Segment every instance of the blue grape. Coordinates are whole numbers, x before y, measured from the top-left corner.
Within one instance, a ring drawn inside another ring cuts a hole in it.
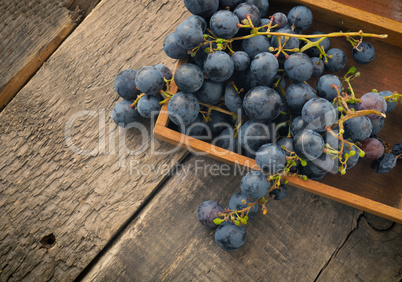
[[[217,146],[230,151],[235,152],[239,152],[239,147],[238,140],[239,139],[234,137],[234,129],[230,127],[231,128],[228,127],[223,130],[215,140],[215,142]]]
[[[345,67],[347,58],[343,51],[337,48],[333,48],[327,51],[327,55],[328,55],[332,56],[332,58],[328,58],[328,64],[326,64],[327,69],[332,72],[340,71],[341,70]]]
[[[205,18],[207,18],[211,16],[218,10],[219,6],[219,0],[184,0],[184,3],[186,7],[192,14],[201,16]]]
[[[269,8],[269,4],[268,0],[246,0],[245,2],[256,6],[259,10],[260,12],[260,16],[263,17],[267,14]]]
[[[296,134],[305,129],[307,125],[306,124],[302,118],[301,116],[296,116],[292,121],[290,129],[291,133],[291,134],[293,137],[297,135]]]
[[[271,21],[269,18],[261,18],[260,21],[260,25],[259,25],[260,27],[268,25]],[[267,30],[268,29],[264,27],[264,28],[259,29],[260,32],[266,32]],[[271,31],[273,30],[272,28]]]
[[[286,155],[284,151],[280,146],[272,143],[268,143],[260,147],[256,154],[256,162],[259,168],[263,171],[270,174],[275,174],[285,169],[286,161]]]
[[[282,200],[286,197],[287,193],[287,189],[285,185],[280,185],[279,188],[276,188],[272,190],[269,194],[272,198],[272,199],[277,200]]]
[[[302,82],[307,80],[310,79],[313,73],[313,65],[311,60],[306,54],[302,53],[295,53],[290,55],[288,59],[285,61],[284,68],[286,73],[289,78],[295,82]]]
[[[344,123],[344,129],[345,131],[344,136],[345,138],[349,138],[355,142],[358,141],[362,141],[370,136],[372,132],[373,128],[369,118],[366,116],[359,116],[346,120]]]
[[[323,152],[324,146],[324,141],[321,135],[314,131],[309,129],[304,129],[296,134],[294,137],[294,149],[296,154],[301,158],[307,160],[314,160],[320,157]]]
[[[205,33],[207,27],[207,23],[203,17],[196,15],[192,15],[185,19],[185,21],[189,21],[192,22],[200,27],[203,33]]]
[[[280,109],[282,102],[281,98],[277,92],[271,88],[264,86],[258,86],[248,91],[244,98],[243,103],[243,107],[245,112],[250,119],[257,121],[266,122],[274,120],[280,113]]]
[[[238,226],[234,224],[230,223],[223,223],[218,226],[215,232],[215,240],[219,247],[226,251],[234,251],[242,247],[246,241],[247,237],[246,232],[244,225]]]
[[[239,144],[248,152],[252,154],[255,154],[261,146],[267,143],[271,142],[272,135],[271,132],[271,124],[266,124],[251,120],[246,121],[240,128],[238,136],[239,140]]]
[[[228,6],[230,11],[231,10],[232,10],[241,3],[245,1],[243,0],[219,0],[220,6],[222,9],[226,9]]]
[[[398,144],[394,144],[394,146],[392,148],[392,153],[395,157],[396,156],[402,155],[402,143],[396,143]]]
[[[321,173],[313,172],[309,165],[305,165],[307,166],[301,166],[300,169],[299,173],[308,177],[308,179],[315,180],[319,180],[323,178],[326,174],[327,173]]]
[[[159,98],[155,96],[148,95],[144,95],[146,96],[141,97],[139,101],[138,100],[137,108],[140,115],[145,118],[150,118],[154,115],[155,115],[159,114],[161,107],[159,103]]]
[[[336,88],[337,86],[340,92],[342,89],[342,84],[338,77],[338,76],[331,74],[327,74],[322,76],[321,76],[316,85],[316,89],[317,93],[318,96],[326,99],[331,102],[338,96],[338,93],[336,89],[332,87],[332,84],[335,84]]]
[[[237,114],[242,113],[243,113],[243,107],[242,109],[243,101],[240,95],[231,83],[225,87],[224,94],[224,98],[226,107],[232,112]]]
[[[313,20],[313,16],[311,10],[305,6],[299,5],[301,6],[296,6],[291,9],[288,14],[288,21],[289,25],[294,25],[296,29],[305,30],[311,25]]]
[[[140,91],[149,95],[157,95],[162,88],[163,90],[163,88],[165,84],[164,79],[160,71],[159,71],[155,68],[151,66],[148,66],[141,68],[138,72],[135,78],[135,82],[137,86]]]
[[[239,20],[236,15],[235,15],[230,11],[224,10],[220,10],[213,14],[213,15],[210,20],[210,27],[212,32],[219,38],[220,38],[228,39],[234,36],[238,32],[239,28],[238,29]]]
[[[307,165],[312,172],[317,175],[321,174],[325,174],[329,172],[333,173],[337,173],[338,169],[338,159],[333,159],[331,155],[327,155],[326,153],[322,153],[321,156],[316,159],[312,161],[307,161]]]
[[[262,52],[266,52],[270,49],[269,48],[271,45],[268,38],[267,37],[263,35],[258,35],[260,36],[251,37],[253,38],[244,39],[242,43],[242,47],[243,51],[247,53],[249,55],[250,59],[252,59],[258,54]]]
[[[180,59],[184,58],[188,55],[187,50],[178,45],[176,39],[174,35],[174,33],[169,33],[165,38],[163,42],[163,49],[166,55],[171,58],[176,59]]]
[[[261,15],[259,10],[255,5],[247,3],[241,3],[235,8],[233,12],[238,18],[240,23],[245,24],[249,24],[249,22],[245,16],[250,15],[251,19],[252,22],[254,26],[258,26],[260,23]]]
[[[279,66],[279,64],[277,58],[272,54],[268,52],[261,52],[255,56],[251,62],[250,69],[256,79],[262,81],[269,81],[273,79],[277,73]]]
[[[219,212],[224,213],[224,211],[223,206],[222,208],[220,204],[215,201],[214,201],[209,200],[204,202],[198,207],[197,212],[197,218],[200,222],[202,224],[207,227],[212,228],[216,228],[217,226],[213,221],[214,219],[219,217]]]
[[[384,125],[384,121],[385,121],[384,117],[382,117],[378,119],[370,120],[372,125],[372,131],[371,135],[375,135],[379,132],[380,132],[382,128]]]
[[[251,60],[249,55],[246,52],[242,51],[236,51],[231,57],[232,61],[233,59],[234,66],[234,70],[237,71],[243,71],[247,69],[250,65]]]
[[[359,105],[359,110],[375,110],[381,113],[385,113],[387,109],[387,103],[383,96],[379,95],[378,93],[370,92],[365,94],[361,97],[362,102]],[[370,114],[366,116],[371,120],[373,119],[377,119],[381,117],[380,115],[374,114]]]
[[[198,115],[199,109],[199,103],[197,99],[193,94],[189,93],[178,92],[169,100],[168,107],[168,111],[169,117],[172,122],[177,125],[188,125],[195,121]]]
[[[219,82],[214,82],[209,80],[205,80],[200,89],[195,92],[194,94],[200,102],[206,103],[207,104],[214,105],[220,102],[223,95],[224,87],[223,83]]]
[[[178,126],[178,129],[180,133],[193,137],[198,138],[202,137],[204,139],[209,139],[207,135],[205,137],[204,133],[208,126],[204,123],[202,114],[200,113],[199,113],[194,121],[188,125],[183,125]]]
[[[171,80],[173,77],[173,75],[170,69],[166,66],[162,64],[159,64],[152,66],[157,69],[157,70],[161,72],[162,76],[167,80]]]
[[[203,38],[203,34],[202,30],[200,26],[190,21],[184,21],[177,26],[174,33],[177,45],[187,50],[188,50],[192,49],[196,47],[202,42]]]
[[[319,57],[321,53],[320,52],[317,47],[312,47],[308,49],[307,48],[306,53],[311,57]],[[324,48],[324,51],[326,51],[329,49],[330,45],[330,39],[327,37],[320,42],[319,45]],[[323,32],[317,31],[314,31],[310,34],[314,35],[319,34],[324,34]],[[309,40],[313,42],[315,42],[321,39],[322,38],[310,38]]]
[[[279,139],[276,144],[282,148],[282,146],[287,150],[284,150],[286,155],[289,156],[290,156],[290,152],[294,152],[293,143],[293,138],[288,137],[280,139]]]
[[[387,173],[391,171],[396,165],[397,161],[397,159],[393,154],[389,153],[384,153],[380,158],[373,161],[372,160],[371,167],[375,172],[380,173]]]
[[[323,72],[325,67],[323,61],[317,57],[312,57],[311,60],[313,64],[313,76],[320,76]]]
[[[260,171],[256,171],[254,170],[249,172],[242,178],[240,186],[241,186],[241,190],[246,197],[256,200],[262,197],[268,192],[271,185],[270,184],[267,179],[267,176],[263,173]]]
[[[131,102],[127,100],[122,100],[115,105],[112,111],[112,118],[116,124],[124,128],[128,126],[132,123],[137,121],[140,119],[140,115],[136,109],[131,107],[132,102]]]
[[[356,147],[345,143],[343,147],[343,153],[342,158],[343,162],[345,160],[344,157],[345,154],[348,154],[349,156],[348,160],[346,162],[347,169],[349,169],[353,167],[358,163],[359,157],[359,152],[357,148]],[[355,152],[353,156],[350,154],[353,150]]]
[[[206,60],[204,64],[204,70],[210,80],[217,82],[223,82],[229,79],[232,75],[234,71],[234,64],[230,56],[226,53],[222,51],[218,51],[208,55]]]
[[[242,210],[248,207],[249,207],[248,203],[252,203],[243,192],[240,191],[236,193],[230,198],[229,205],[229,209],[232,210]],[[258,210],[258,205],[254,205],[249,211],[248,213],[248,217],[251,218],[255,216],[257,214]],[[246,203],[241,202],[245,199]]]
[[[132,69],[127,69],[122,71],[116,76],[114,84],[115,89],[119,96],[126,100],[135,100],[140,93],[140,91],[136,89],[135,79],[137,72],[136,70]]]
[[[274,18],[273,22],[273,26],[276,25],[275,29],[279,29],[283,28],[287,26],[288,22],[287,16],[283,13],[279,12],[275,12],[272,17]]]
[[[300,115],[303,107],[306,102],[316,97],[316,95],[313,88],[308,85],[309,84],[303,83],[293,83],[287,88],[285,94],[285,98],[287,106],[291,113],[295,114],[296,115]]]
[[[174,76],[174,80],[179,89],[187,93],[192,93],[200,89],[202,86],[204,82],[204,76],[201,69],[196,65],[191,63],[187,63],[178,67],[176,71]]]
[[[325,131],[325,126],[332,126],[337,120],[337,112],[331,103],[327,100],[323,98],[315,98],[310,100],[303,106],[302,113],[302,118],[307,126],[306,128],[316,131],[321,132]]]
[[[376,53],[374,46],[370,43],[365,41],[359,44],[356,48],[353,48],[352,54],[355,61],[361,64],[367,64],[373,61],[375,57]]]
[[[386,101],[387,105],[386,113],[388,113],[392,111],[396,108],[397,104],[397,102],[394,102]],[[394,94],[390,91],[382,91],[378,93],[380,96],[384,97],[388,97],[393,95]]]

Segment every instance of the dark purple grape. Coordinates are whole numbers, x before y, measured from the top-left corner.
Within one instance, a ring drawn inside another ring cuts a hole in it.
[[[302,53],[295,53],[290,55],[288,59],[286,59],[284,66],[285,71],[287,75],[292,81],[297,82],[301,82],[306,81],[311,78],[311,77],[313,73],[313,65],[311,60],[306,54]]]
[[[290,152],[294,152],[293,143],[293,138],[286,137],[286,138],[279,139],[276,144],[282,148],[282,146],[287,150],[284,150],[286,155],[289,156],[290,156]]]
[[[268,81],[273,79],[277,73],[279,66],[279,64],[277,58],[272,54],[268,52],[261,52],[254,57],[251,62],[250,69],[256,79],[262,81]]]
[[[236,51],[231,57],[233,61],[234,65],[234,70],[237,71],[243,71],[247,69],[250,65],[251,60],[249,55],[246,52],[242,51]]]
[[[219,0],[184,0],[184,3],[186,7],[192,14],[201,16],[205,18],[207,18],[211,16],[218,10],[219,6]]]
[[[238,138],[234,138],[234,129],[231,127],[227,127],[221,132],[217,138],[215,138],[213,143],[211,144],[216,144],[217,146],[230,151],[238,153],[240,151],[240,147],[238,142]]]
[[[238,114],[242,113],[243,111],[242,109],[243,101],[240,95],[236,90],[232,84],[228,84],[225,88],[224,93],[224,98],[226,107],[232,112]]]
[[[295,115],[300,115],[303,107],[306,102],[316,97],[316,95],[313,88],[308,85],[309,84],[303,83],[293,83],[287,88],[285,94],[285,98],[287,106],[291,113]]]
[[[305,123],[301,116],[296,116],[292,121],[290,128],[291,134],[293,137],[297,135],[296,134],[305,129],[307,125]]]
[[[266,124],[251,120],[246,121],[240,128],[238,136],[239,140],[239,144],[248,152],[252,154],[255,154],[261,146],[271,141],[271,124]]]
[[[235,8],[233,12],[238,18],[240,23],[245,24],[249,24],[249,22],[246,17],[250,14],[251,20],[254,26],[258,26],[260,23],[261,15],[259,9],[254,5],[247,3],[241,3]]]
[[[364,94],[361,98],[362,101],[359,106],[359,110],[375,110],[381,113],[385,113],[387,109],[387,104],[385,99],[377,93],[371,92]],[[366,116],[370,119],[377,119],[381,117],[380,115],[374,114],[370,114]]]
[[[203,17],[196,15],[192,15],[185,19],[185,21],[189,21],[192,22],[200,27],[203,33],[205,33],[207,27],[207,23]]]
[[[240,186],[241,186],[241,190],[246,197],[256,200],[262,197],[268,192],[271,185],[270,184],[267,179],[266,175],[260,171],[254,171],[254,170],[249,172],[242,178]]]
[[[141,97],[137,105],[137,109],[140,115],[145,118],[150,118],[155,116],[159,114],[161,107],[159,103],[159,97],[150,95],[146,95],[142,97]]]
[[[264,86],[258,86],[248,91],[243,101],[243,107],[245,112],[250,119],[257,121],[266,122],[274,120],[280,113],[280,109],[282,102],[281,98],[277,92],[271,88]]]
[[[317,94],[318,96],[326,99],[331,102],[338,96],[338,93],[336,89],[332,87],[333,83],[341,92],[342,88],[342,84],[338,77],[338,76],[331,74],[327,74],[320,77],[320,78],[317,83],[316,88]]]
[[[203,34],[202,30],[200,26],[190,21],[184,21],[177,26],[174,33],[177,45],[187,50],[190,50],[196,47],[202,42],[203,38]]]
[[[326,64],[327,69],[332,72],[340,71],[341,70],[345,67],[346,63],[346,56],[343,51],[337,48],[333,48],[327,51],[327,55],[333,56],[331,57],[333,58],[328,58],[328,64]]]
[[[163,88],[165,84],[164,79],[160,71],[155,68],[151,66],[147,66],[142,68],[138,71],[138,72],[135,78],[135,82],[137,87],[140,91],[149,95],[157,95],[162,88],[163,90]]]
[[[311,10],[305,6],[299,5],[301,6],[296,6],[291,9],[288,14],[288,22],[290,26],[294,25],[296,29],[302,30],[306,30],[311,25],[313,20],[313,16]]]
[[[176,71],[175,70],[174,80],[179,89],[184,92],[189,93],[193,93],[200,89],[202,86],[204,82],[204,76],[201,69],[196,65],[194,64],[187,63],[178,67]]]
[[[278,12],[276,13],[274,13],[272,17],[274,18],[273,22],[273,26],[276,25],[278,26],[274,28],[276,29],[280,29],[283,28],[288,24],[288,20],[286,15],[284,13]]]
[[[269,174],[275,174],[285,169],[286,161],[286,155],[284,151],[279,145],[269,143],[260,147],[256,154],[256,162],[259,168],[263,171]]]
[[[157,69],[157,70],[161,72],[162,76],[167,80],[171,80],[173,77],[173,75],[170,69],[166,66],[162,64],[159,64],[152,66]]]
[[[376,53],[374,46],[370,43],[365,41],[360,43],[357,47],[353,48],[352,54],[355,61],[361,64],[366,64],[371,62],[374,60]]]
[[[135,100],[140,93],[140,91],[136,89],[135,79],[137,72],[136,70],[132,69],[127,69],[122,71],[116,76],[114,84],[115,89],[119,96],[126,100]]]
[[[247,53],[249,56],[251,60],[258,54],[262,52],[266,52],[270,49],[269,48],[271,45],[268,38],[267,37],[263,35],[258,35],[260,36],[251,37],[253,38],[244,39],[242,43],[242,47],[243,51]]]
[[[356,147],[345,143],[343,149],[343,153],[342,160],[344,160],[344,155],[348,153],[349,157],[346,163],[347,167],[347,169],[349,169],[353,167],[358,163],[359,157],[359,151]],[[354,152],[354,155],[351,155],[351,152]]]
[[[314,160],[320,157],[323,152],[324,146],[324,141],[321,135],[314,131],[309,129],[304,129],[296,134],[294,137],[294,149],[296,154],[301,158],[307,160]]]
[[[308,101],[307,101],[302,110],[302,118],[306,125],[306,128],[319,132],[324,132],[326,126],[332,126],[337,120],[337,113],[335,109],[329,101],[323,98],[314,98]]]
[[[234,251],[242,247],[246,241],[247,236],[246,231],[244,225],[238,226],[232,223],[227,223],[225,222],[218,226],[215,232],[215,240],[219,247],[226,251]]]
[[[323,61],[317,57],[312,57],[311,60],[313,64],[313,76],[320,76],[323,72],[325,67]]]
[[[132,103],[131,101],[126,100],[122,100],[115,105],[112,111],[112,118],[116,124],[124,128],[137,121],[140,119],[140,115],[136,109],[130,107]]]
[[[243,0],[219,0],[220,6],[222,9],[226,9],[228,6],[230,10],[234,10],[236,6],[237,6],[241,3],[245,1]]]
[[[223,95],[224,86],[223,83],[210,81],[211,80],[205,80],[200,89],[194,93],[194,94],[200,102],[202,102],[210,105],[214,105],[220,102]]]
[[[306,50],[306,54],[307,54],[311,57],[318,57],[320,56],[320,52],[317,47],[313,47]],[[329,49],[330,45],[330,39],[327,37],[318,44],[325,49],[323,50],[326,51]],[[311,34],[313,35],[318,34],[324,34],[323,32],[317,31],[313,31]],[[313,42],[315,42],[321,39],[322,38],[310,38],[309,40]]]
[[[261,27],[266,26],[272,21],[268,18],[261,18],[260,23],[259,27],[260,26]],[[260,32],[266,32],[267,30],[268,29],[264,27],[264,28],[259,29]],[[271,31],[273,30],[272,28]]]
[[[371,135],[375,135],[379,132],[380,132],[382,128],[384,125],[385,118],[384,117],[380,117],[379,119],[370,120],[372,124],[372,129],[373,127]]]
[[[239,28],[238,29],[239,20],[236,15],[230,11],[224,10],[220,10],[216,12],[215,12],[211,18],[210,21],[210,27],[212,32],[219,38],[228,39],[234,36],[238,32]]]
[[[397,104],[397,102],[394,102],[386,101],[387,105],[386,113],[388,113],[392,111],[396,108]],[[388,97],[393,95],[394,94],[390,91],[382,91],[378,93],[380,96],[384,97]]]
[[[163,49],[166,55],[171,58],[176,59],[180,59],[184,58],[188,55],[187,50],[178,45],[175,37],[173,32],[166,36],[163,42]]]
[[[344,122],[344,127],[345,131],[344,136],[345,138],[349,138],[355,142],[358,141],[360,142],[367,138],[371,136],[372,130],[372,125],[368,117],[366,116],[359,116],[357,117],[351,118]]]
[[[398,143],[394,145],[392,149],[392,153],[396,156],[402,155],[402,143]]]
[[[226,53],[222,51],[217,51],[208,55],[206,60],[204,64],[204,70],[210,80],[217,82],[223,82],[229,79],[232,75],[234,71],[234,64],[230,56]]]
[[[380,173],[387,173],[393,169],[396,165],[397,161],[396,157],[392,154],[390,153],[384,153],[380,158],[373,161],[372,160],[371,167],[375,172]]]
[[[208,134],[204,135],[204,132],[208,129],[209,129],[207,125],[204,123],[202,114],[200,113],[193,122],[188,125],[183,125],[183,124],[179,126],[178,127],[179,132],[188,136],[189,136],[205,140],[210,138],[208,138]]]
[[[245,2],[256,6],[259,10],[260,12],[260,16],[263,17],[267,14],[269,8],[269,4],[268,0],[246,0]]]
[[[272,190],[269,194],[272,198],[272,199],[277,200],[282,200],[286,197],[287,193],[287,189],[285,185],[280,185],[279,187]]]
[[[202,224],[207,227],[212,228],[216,228],[217,226],[213,221],[214,219],[219,217],[219,212],[224,213],[224,209],[218,203],[214,201],[209,200],[204,202],[198,207],[197,212],[197,218],[200,222]]]
[[[378,139],[374,138],[367,138],[361,142],[361,148],[365,153],[365,158],[372,160],[380,158],[383,155],[384,151],[384,146]]]
[[[169,100],[168,107],[168,111],[169,117],[172,122],[177,125],[188,125],[195,121],[198,115],[199,111],[199,103],[197,99],[193,94],[189,93],[178,92]]]
[[[229,205],[229,209],[231,210],[235,210],[239,211],[244,209],[248,207],[249,206],[248,204],[252,203],[248,198],[243,192],[240,191],[236,193],[230,198]],[[256,204],[250,209],[248,213],[248,217],[251,218],[255,216],[257,214],[258,210],[258,205]],[[241,202],[245,199],[246,203]]]

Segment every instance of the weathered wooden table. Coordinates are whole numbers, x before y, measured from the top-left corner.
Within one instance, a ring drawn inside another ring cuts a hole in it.
[[[267,216],[259,215],[249,224],[247,244],[240,250],[230,254],[220,250],[213,241],[213,232],[196,222],[195,211],[202,201],[212,199],[227,204],[228,196],[239,190],[241,171],[204,157],[191,155],[166,143],[152,139],[150,122],[144,122],[144,131],[118,129],[109,114],[118,99],[113,87],[114,78],[120,70],[162,63],[174,69],[175,62],[161,51],[163,38],[189,15],[182,1],[110,0],[84,1],[85,19],[79,23],[79,10],[75,10],[78,1],[35,1],[37,8],[29,1],[0,0],[1,90],[9,91],[3,103],[19,91],[0,114],[0,281],[93,280],[155,281],[160,280],[201,281],[399,281],[402,277],[402,226],[385,221],[365,215],[361,211],[294,188],[289,188],[286,200],[272,202]],[[401,1],[385,1],[389,7],[363,1],[363,9],[381,9],[382,13],[401,21]],[[380,232],[371,225],[386,229]],[[42,60],[46,62],[35,72]],[[154,149],[160,154],[151,154]]]

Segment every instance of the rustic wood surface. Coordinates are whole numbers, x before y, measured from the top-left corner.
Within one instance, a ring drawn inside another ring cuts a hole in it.
[[[173,29],[186,13],[183,4],[169,1],[109,1],[102,1],[65,41],[29,82],[0,114],[0,276],[0,280],[72,280],[97,255],[119,229],[141,206],[162,182],[168,169],[172,167],[187,153],[183,150],[159,156],[150,154],[150,144],[145,137],[146,150],[132,155],[141,148],[142,136],[134,129],[127,132],[117,129],[110,116],[110,111],[119,99],[114,90],[114,78],[119,71],[129,67],[137,68],[162,62],[172,68],[175,62],[161,55],[162,42],[165,35]],[[54,233],[56,244],[50,249],[40,243],[43,237]],[[167,143],[155,141],[156,149],[164,153],[174,148]],[[76,151],[66,143],[65,130],[71,121],[71,145],[77,146]],[[136,169],[145,167],[152,171],[144,175]],[[145,127],[151,136],[150,123],[145,123]],[[84,150],[96,150],[91,155]],[[79,148],[85,151],[77,155]],[[120,164],[125,159],[125,168]]]

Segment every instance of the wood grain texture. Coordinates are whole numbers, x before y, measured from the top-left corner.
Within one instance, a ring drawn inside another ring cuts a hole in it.
[[[282,201],[272,201],[267,204],[269,212],[265,217],[260,213],[249,221],[247,228],[247,242],[240,250],[230,253],[221,250],[214,241],[214,231],[203,226],[196,220],[196,211],[199,204],[206,200],[215,200],[227,207],[230,196],[240,190],[241,170],[229,166],[205,157],[193,156],[178,169],[176,175],[169,180],[158,194],[148,205],[122,236],[85,278],[84,281],[105,281],[116,279],[123,281],[302,281],[313,281],[332,255],[341,246],[355,226],[359,211],[318,196],[290,187],[286,199]]]
[[[170,169],[187,153],[183,150],[168,153],[173,147],[163,142],[155,141],[155,149],[165,154],[152,154],[149,140],[151,133],[150,124],[144,121],[144,127],[150,135],[142,135],[135,128],[127,131],[117,129],[109,114],[119,99],[113,85],[115,76],[122,70],[130,67],[139,69],[144,66],[160,63],[173,67],[175,62],[162,54],[162,40],[187,14],[182,3],[163,1],[135,1],[107,0],[100,3],[58,49],[14,99],[0,114],[0,281],[73,280],[98,253],[116,232],[136,211],[163,180]],[[57,243],[50,249],[42,248],[40,242],[43,237],[53,233]],[[70,148],[65,137],[66,132],[71,134]],[[142,141],[146,143],[145,150],[139,151]],[[72,144],[78,148],[74,152]]]

